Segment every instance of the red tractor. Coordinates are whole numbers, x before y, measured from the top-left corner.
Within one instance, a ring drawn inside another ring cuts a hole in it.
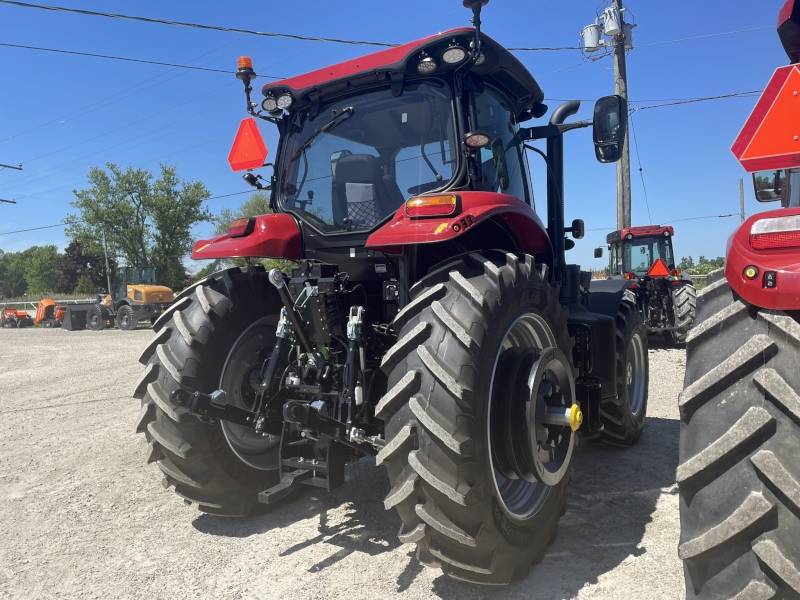
[[[800,352],[800,252],[800,150],[797,143],[800,118],[800,1],[789,0],[780,12],[778,32],[792,64],[777,70],[731,150],[748,172],[752,172],[758,201],[780,200],[784,208],[752,215],[728,239],[725,269],[709,274],[709,286],[699,292],[697,322],[688,335],[685,386],[679,400],[681,421],[680,458],[676,476],[680,491],[681,533],[679,552],[684,562],[687,598],[800,598]]]
[[[387,469],[391,487],[383,505],[400,513],[399,540],[416,546],[419,559],[457,578],[482,583],[505,583],[525,577],[555,538],[572,474],[572,458],[578,432],[621,446],[633,444],[642,432],[647,402],[648,362],[646,334],[635,306],[623,299],[627,281],[591,281],[591,273],[565,261],[565,253],[584,232],[581,220],[564,226],[563,133],[591,124],[563,122],[579,109],[577,100],[558,107],[545,125],[526,128],[519,123],[546,115],[544,95],[533,76],[508,50],[480,32],[481,0],[466,3],[473,11],[475,28],[457,29],[262,87],[262,105],[251,102],[252,61],[240,58],[238,76],[244,83],[249,113],[275,126],[281,135],[271,176],[246,173],[250,184],[269,190],[273,213],[233,222],[226,235],[196,242],[193,259],[273,257],[297,262],[290,274],[254,266],[218,272],[184,291],[154,325],[155,336],[140,358],[147,370],[134,391],[142,406],[138,427],[150,444],[149,462],[157,462],[167,486],[204,511],[219,515],[246,516],[259,505],[279,502],[303,485],[333,490],[344,483],[345,465],[371,455]],[[627,110],[621,98],[610,95],[595,105],[594,136],[598,160],[611,163],[620,157]],[[536,213],[525,148],[534,138],[547,140],[547,226]],[[237,169],[261,168],[267,151],[253,119],[244,120],[229,159]]]
[[[635,299],[648,333],[662,333],[668,345],[677,346],[685,343],[687,333],[694,321],[696,308],[696,291],[690,277],[676,268],[672,242],[675,230],[670,226],[649,225],[628,228],[608,234],[607,239],[610,256],[609,276],[613,278],[628,280],[628,287]]]

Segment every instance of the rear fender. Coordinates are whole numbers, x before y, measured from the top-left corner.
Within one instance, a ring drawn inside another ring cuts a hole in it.
[[[367,249],[399,252],[401,247],[406,245],[429,244],[457,240],[489,220],[501,221],[517,239],[519,251],[532,255],[552,255],[551,244],[545,228],[535,211],[529,205],[510,195],[487,192],[459,192],[455,194],[460,198],[460,210],[457,214],[447,217],[410,218],[405,213],[405,205],[401,206],[391,221],[370,235],[366,243]]]
[[[752,225],[760,219],[800,215],[800,208],[794,207],[755,214],[746,220],[728,239],[726,256],[725,275],[733,291],[749,303],[762,308],[787,311],[800,310],[800,249],[794,248],[767,250],[756,250],[750,244],[749,238]],[[774,272],[776,276],[776,287],[767,289],[765,278],[766,272]],[[753,280],[748,279],[743,273],[748,266],[755,266],[759,271],[757,277]]]
[[[255,217],[255,226],[251,234],[241,237],[232,237],[224,235],[205,240],[200,240],[195,243],[191,257],[196,260],[223,258],[272,258],[298,260],[302,258],[302,243],[300,229],[293,216],[286,214],[270,214]]]

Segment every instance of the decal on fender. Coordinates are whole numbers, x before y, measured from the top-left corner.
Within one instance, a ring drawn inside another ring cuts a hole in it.
[[[448,223],[444,222],[446,223],[441,223],[437,229],[435,230],[435,234],[439,234],[445,230],[447,228],[448,224]]]
[[[212,244],[210,244],[210,243],[203,246],[196,250],[196,252],[199,252],[203,250]]]

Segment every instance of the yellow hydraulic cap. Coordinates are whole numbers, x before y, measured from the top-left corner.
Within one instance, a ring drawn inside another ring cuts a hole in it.
[[[583,421],[583,415],[578,404],[573,404],[571,408],[570,415],[570,427],[573,431],[577,431],[580,427]]]

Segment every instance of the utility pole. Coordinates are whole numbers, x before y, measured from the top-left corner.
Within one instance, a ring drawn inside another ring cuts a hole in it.
[[[110,269],[108,255],[107,245],[106,241],[105,228],[103,228],[103,245],[104,249],[106,270],[108,290],[108,294],[112,294],[112,291]]]
[[[744,184],[744,180],[740,178],[740,214],[742,224],[746,219],[745,215],[745,211]]]
[[[631,226],[631,191],[630,168],[629,137],[628,129],[626,126],[621,159],[617,163],[617,230]],[[615,93],[623,98],[627,106],[628,98],[628,92],[625,47],[625,29],[623,24],[622,32],[614,37],[614,55]],[[613,5],[619,12],[621,21],[623,21],[622,14],[622,0],[613,0]]]

